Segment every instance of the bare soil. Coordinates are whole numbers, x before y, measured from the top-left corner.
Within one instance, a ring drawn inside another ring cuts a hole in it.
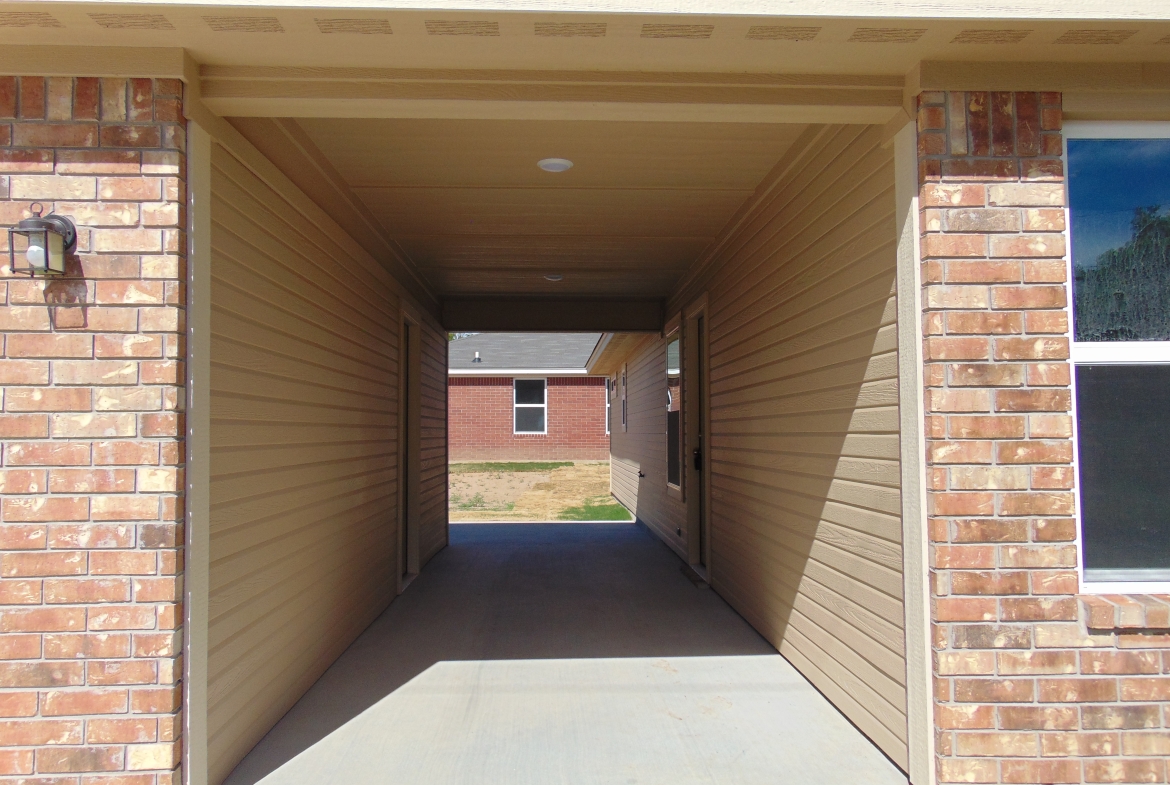
[[[507,472],[503,471],[450,473],[449,478],[450,521],[554,521],[562,519],[567,508],[584,506],[587,502],[612,501],[610,494],[610,466],[608,461],[596,462],[580,462],[546,472]]]

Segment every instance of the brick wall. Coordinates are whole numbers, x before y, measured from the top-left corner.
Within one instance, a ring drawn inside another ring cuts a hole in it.
[[[609,438],[605,428],[606,389],[603,377],[582,377],[549,378],[547,389],[547,434],[513,434],[513,379],[505,377],[450,377],[448,389],[449,453],[451,461],[482,460],[609,460]]]
[[[80,242],[63,278],[49,281],[10,275],[4,233],[4,266],[0,274],[0,331],[2,335],[0,441],[0,782],[112,785],[151,785],[178,782],[180,667],[183,419],[184,131],[178,80],[0,77],[0,223],[8,226],[27,216],[33,200],[76,220]]]
[[[1079,598],[1072,462],[1072,434],[1060,95],[1047,93],[955,93],[921,94],[918,115],[921,195],[926,424],[938,769],[941,782],[1077,783],[1086,782],[1166,782],[1170,739],[1170,607],[1157,598]]]

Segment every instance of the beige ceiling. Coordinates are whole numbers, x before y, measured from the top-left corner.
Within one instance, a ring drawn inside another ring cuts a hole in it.
[[[438,295],[473,294],[664,295],[741,206],[805,126],[777,124],[407,120],[357,119],[302,119],[301,128],[413,262]],[[575,167],[559,175],[539,170],[537,160],[548,157],[569,158]],[[563,274],[564,281],[548,282],[545,274]]]

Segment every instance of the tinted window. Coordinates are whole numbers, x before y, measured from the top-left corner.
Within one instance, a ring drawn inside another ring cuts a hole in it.
[[[545,431],[545,411],[544,407],[515,407],[515,432],[534,432],[541,433]]]
[[[1170,577],[1170,365],[1081,365],[1076,367],[1078,443],[1081,486],[1080,496],[1086,580],[1149,580]]]
[[[667,344],[667,448],[667,479],[670,484],[681,485],[681,386],[680,343],[677,338]]]
[[[515,380],[515,403],[520,404],[544,404],[545,400],[545,384],[544,380]]]
[[[1075,341],[1170,341],[1170,139],[1069,139],[1068,144],[1070,227],[1074,276],[1073,288]]]

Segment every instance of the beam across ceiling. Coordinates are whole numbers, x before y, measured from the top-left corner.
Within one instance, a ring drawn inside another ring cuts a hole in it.
[[[361,68],[320,68],[204,65],[201,69],[202,100],[213,110],[225,116],[326,117],[546,120],[641,120],[679,122],[781,122],[886,123],[903,104],[903,80],[901,76],[812,74],[715,74],[652,72],[476,70]]]
[[[664,320],[664,302],[654,298],[521,298],[499,297],[459,297],[444,299],[442,303],[442,323],[445,330],[456,332],[607,332],[655,333],[661,331]]]

